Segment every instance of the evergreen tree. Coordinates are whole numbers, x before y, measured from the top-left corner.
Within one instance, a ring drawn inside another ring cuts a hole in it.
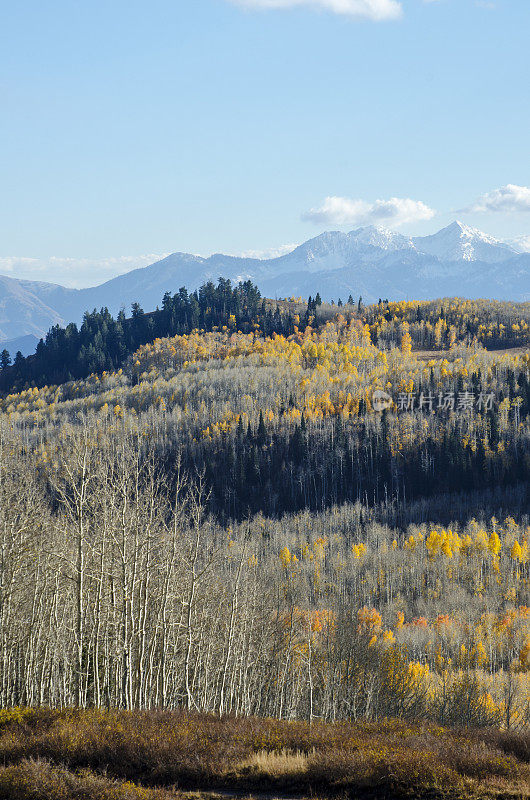
[[[265,444],[267,436],[267,432],[264,420],[262,411],[260,411],[259,423],[257,433],[257,443],[261,446]]]
[[[11,358],[9,352],[4,348],[0,354],[0,367],[4,372],[11,364]]]

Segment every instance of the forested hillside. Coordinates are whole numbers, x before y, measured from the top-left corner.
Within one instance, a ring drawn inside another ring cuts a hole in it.
[[[530,303],[511,304],[492,301],[446,299],[429,302],[380,303],[365,310],[365,318],[371,333],[380,347],[390,346],[401,338],[403,322],[409,323],[409,331],[417,348],[444,349],[453,347],[458,343],[470,345],[477,343],[487,349],[502,349],[528,346],[530,342]]]
[[[63,383],[76,378],[85,378],[92,373],[119,368],[138,347],[159,337],[188,333],[196,329],[209,330],[225,324],[243,331],[253,330],[256,325],[266,334],[279,333],[289,334],[293,332],[293,321],[289,314],[281,314],[278,305],[274,310],[263,301],[257,288],[248,281],[232,288],[230,281],[221,279],[216,287],[213,283],[204,284],[198,291],[189,294],[184,287],[175,295],[165,293],[160,309],[146,314],[138,303],[133,304],[130,318],[122,309],[115,320],[106,308],[85,313],[80,328],[74,322],[63,328],[58,325],[51,328],[45,338],[39,342],[34,355],[23,358],[21,353],[17,353],[13,361],[9,352],[4,350],[1,357],[0,389],[7,391],[29,385],[42,386],[51,383]]]
[[[427,718],[444,723],[524,728],[530,724],[529,470],[530,410],[528,312],[525,306],[452,300],[428,303],[322,306],[317,302],[265,303],[250,284],[234,288],[223,282],[206,294],[166,296],[160,312],[117,322],[128,339],[114,368],[61,384],[45,383],[31,358],[23,362],[37,385],[5,393],[0,401],[0,484],[2,573],[0,587],[0,700],[2,704],[158,707],[306,719]],[[57,344],[57,359],[44,367],[73,375],[68,358]],[[24,373],[6,365],[2,377],[8,386],[24,380]],[[67,332],[54,331],[43,346],[48,354]],[[104,339],[100,351],[108,355],[110,338]]]

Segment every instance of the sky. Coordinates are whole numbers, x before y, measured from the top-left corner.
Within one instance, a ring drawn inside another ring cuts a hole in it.
[[[173,252],[273,255],[326,230],[346,230],[373,223],[420,235],[434,232],[456,218],[505,240],[530,234],[530,3],[526,0],[189,0],[26,0],[0,5],[0,274],[79,286],[92,285]]]

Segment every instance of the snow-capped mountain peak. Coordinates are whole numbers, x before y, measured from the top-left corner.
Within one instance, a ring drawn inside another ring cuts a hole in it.
[[[511,246],[461,222],[455,221],[432,236],[416,237],[412,240],[419,252],[429,254],[443,261],[481,261],[489,263],[500,263],[508,258],[516,252]]]
[[[283,274],[287,265],[290,271],[301,271],[311,273],[317,271],[330,271],[345,267],[350,264],[378,264],[390,254],[396,252],[409,251],[416,252],[411,238],[382,227],[368,226],[345,233],[337,231],[326,232],[300,245],[290,253],[280,258],[261,263],[268,276]]]
[[[410,249],[414,247],[411,237],[407,237],[389,229],[379,226],[368,226],[353,230],[349,234],[349,238],[357,244],[380,248],[384,250],[390,251],[406,249]]]

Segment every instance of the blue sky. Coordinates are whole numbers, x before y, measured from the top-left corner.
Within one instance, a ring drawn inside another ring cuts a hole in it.
[[[349,229],[372,221],[412,233],[430,233],[456,218],[506,239],[530,233],[530,5],[528,0],[231,0],[90,0],[29,0],[2,4],[0,20],[0,272],[85,286],[175,250],[200,253],[265,251],[307,239],[325,229]]]

